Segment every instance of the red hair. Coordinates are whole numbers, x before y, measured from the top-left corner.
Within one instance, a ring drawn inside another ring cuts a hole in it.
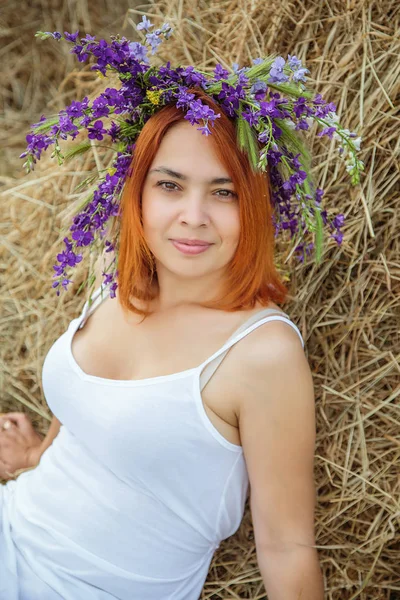
[[[271,300],[277,304],[285,302],[288,291],[274,265],[274,230],[272,214],[270,183],[268,174],[253,171],[246,153],[237,146],[235,121],[222,110],[221,106],[200,88],[192,87],[189,91],[220,115],[210,127],[212,133],[209,137],[220,161],[225,167],[234,184],[238,197],[240,221],[240,233],[236,252],[227,267],[226,278],[221,295],[213,301],[199,303],[200,306],[228,311],[253,308],[257,301],[262,305],[268,305]],[[141,205],[142,192],[147,174],[166,132],[173,124],[184,120],[184,112],[171,103],[164,106],[146,121],[137,139],[132,160],[122,195],[117,219],[120,230],[117,243],[118,297],[123,309],[146,316],[152,311],[133,306],[129,298],[135,298],[146,303],[158,296],[157,274],[154,270],[154,258],[145,240],[142,224]]]

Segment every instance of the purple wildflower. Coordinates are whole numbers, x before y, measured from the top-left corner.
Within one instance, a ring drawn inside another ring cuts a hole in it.
[[[257,80],[252,86],[250,90],[250,93],[254,95],[254,96],[257,101],[262,99],[265,98],[268,88],[265,82],[261,80]]]
[[[53,37],[53,39],[57,40],[58,42],[62,37],[62,35],[58,32],[57,31],[53,33],[49,32],[45,32],[46,35]]]
[[[301,185],[307,177],[307,173],[304,171],[300,170],[290,176],[288,180],[283,183],[283,188],[291,192],[295,192],[296,188],[296,185]]]
[[[295,56],[293,55],[292,57],[289,53],[288,56],[288,62],[289,66],[292,71],[299,69],[302,65],[302,61]]]
[[[161,38],[156,34],[158,33],[150,33],[146,34],[146,40],[151,46],[152,54],[156,54],[155,53],[158,47],[162,42]]]
[[[277,140],[282,136],[282,129],[276,125],[276,124],[273,120],[272,125],[272,131],[274,139]]]
[[[321,105],[326,103],[325,102],[322,97],[320,93],[317,93],[314,98],[313,100],[313,104],[317,105]]]
[[[327,135],[331,140],[333,136],[333,133],[338,129],[335,127],[328,127],[323,129],[319,132],[317,134],[318,138],[319,137]]]
[[[155,25],[151,24],[150,20],[147,19],[145,15],[142,16],[142,21],[137,25],[136,26],[137,30],[142,30],[149,31],[150,28],[154,26]]]
[[[194,67],[190,65],[182,70],[182,78],[187,86],[196,85],[203,85],[206,81],[206,77],[199,73],[197,73]]]
[[[78,127],[74,124],[73,124],[71,120],[67,114],[63,114],[63,111],[61,111],[59,119],[59,124],[51,127],[50,134],[57,135],[66,141],[68,135],[71,135],[73,140],[78,135],[79,131]]]
[[[268,158],[268,162],[272,167],[276,167],[281,161],[281,157],[283,156],[283,153],[277,150],[276,150],[270,149],[267,154]]]
[[[90,43],[95,41],[95,36],[89,35],[91,34],[85,34],[87,35],[83,38],[81,40],[82,43],[86,43],[90,44]],[[101,39],[100,42],[102,41]]]
[[[143,45],[137,42],[131,42],[129,45],[130,53],[131,55],[135,60],[144,62],[148,64],[149,61],[147,55],[147,48]]]
[[[260,141],[265,144],[270,140],[270,133],[268,130],[264,130],[257,136],[259,141]]]
[[[92,120],[92,116],[90,115],[85,115],[80,122],[80,125],[84,127],[86,127],[90,124]]]
[[[306,81],[305,74],[310,72],[309,71],[309,70],[305,68],[300,68],[293,73],[293,80],[296,82],[302,81]]]
[[[242,117],[248,122],[250,126],[253,126],[257,124],[259,120],[258,117],[258,113],[254,112],[250,107],[242,112]]]
[[[39,122],[36,123],[32,125],[32,129],[34,129],[38,127],[42,124],[47,120],[45,116],[46,115],[42,115],[39,121]]]
[[[273,83],[283,83],[288,81],[289,77],[283,73],[283,69],[285,65],[285,61],[283,57],[279,57],[274,60],[271,66],[270,73],[270,77],[268,82]]]
[[[188,93],[187,88],[183,86],[179,86],[177,96],[176,107],[179,108],[187,108],[192,100],[195,98],[195,94],[191,93]]]
[[[305,76],[306,73],[309,73],[309,70],[302,66],[301,60],[296,57],[289,54],[288,59],[289,68],[293,71],[293,80],[296,82],[302,81],[306,81]]]
[[[338,214],[340,215],[336,215],[333,221],[334,226],[337,227],[342,227],[344,223],[345,219],[344,215],[342,214]]]
[[[221,101],[222,106],[225,108],[230,116],[235,116],[235,112],[239,107],[239,100],[245,98],[245,92],[241,85],[233,86],[223,81],[221,90],[218,96],[218,100]]]
[[[207,136],[211,134],[211,132],[207,124],[203,126],[202,126],[196,129],[202,132],[202,134]]]
[[[111,124],[110,128],[107,131],[107,133],[111,138],[113,142],[116,142],[119,134],[120,132],[120,127],[116,125],[117,124],[113,121]]]
[[[282,118],[282,114],[281,112],[277,107],[278,101],[274,99],[269,102],[261,102],[260,105],[259,115],[262,116],[267,116],[270,118]]]
[[[89,55],[90,54],[85,51],[85,47],[82,45],[76,45],[71,49],[71,53],[75,53],[77,57],[79,62],[84,62],[88,59]]]
[[[306,98],[301,96],[293,103],[293,111],[297,118],[304,116],[308,117],[313,115],[314,114],[314,110],[308,104]]]
[[[336,241],[338,245],[341,245],[343,240],[343,233],[339,231],[337,233],[332,235],[331,237]]]
[[[84,111],[88,108],[88,97],[85,97],[82,101],[78,102],[79,101],[72,101],[70,105],[65,108],[67,114],[71,119],[74,118],[80,117],[84,115]]]
[[[229,77],[229,72],[225,69],[218,63],[215,68],[214,71],[214,77],[215,81],[217,81],[221,79],[225,79]]]
[[[93,127],[88,128],[88,138],[91,139],[103,140],[103,135],[107,133],[107,130],[103,128],[103,123],[100,119],[94,123]]]
[[[297,123],[295,127],[296,130],[307,130],[309,129],[309,125],[305,119],[300,119]]]
[[[221,116],[219,114],[215,114],[213,110],[209,106],[202,103],[200,99],[190,102],[190,108],[184,117],[187,121],[188,119],[192,125],[199,122],[202,119],[210,120],[213,121]]]
[[[49,146],[55,142],[55,138],[52,136],[36,134],[26,134],[26,140],[28,143],[27,150],[19,156],[23,158],[30,154],[39,160],[41,155],[42,151],[47,149]]]
[[[66,40],[71,42],[75,43],[77,38],[79,34],[79,30],[78,30],[73,34],[71,34],[67,32],[64,32],[64,36]]]

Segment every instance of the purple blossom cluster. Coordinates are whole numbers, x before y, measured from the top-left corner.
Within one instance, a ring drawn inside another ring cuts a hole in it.
[[[97,235],[103,236],[107,221],[118,214],[119,200],[128,171],[137,138],[144,124],[160,107],[172,102],[184,112],[184,118],[205,135],[210,135],[216,119],[221,117],[188,90],[192,87],[201,88],[214,99],[226,114],[237,121],[238,144],[247,151],[254,170],[268,171],[271,181],[275,232],[288,231],[291,239],[297,238],[296,255],[302,263],[315,249],[318,261],[321,255],[321,225],[328,227],[332,238],[340,245],[343,239],[344,216],[339,214],[332,218],[321,208],[323,190],[315,186],[310,175],[310,156],[302,138],[303,132],[315,123],[322,127],[318,135],[340,140],[339,155],[346,159],[346,168],[354,183],[358,183],[363,164],[356,156],[361,138],[340,126],[334,103],[325,103],[322,97],[307,90],[304,83],[307,71],[298,57],[289,55],[287,62],[281,57],[254,58],[252,67],[241,67],[235,62],[230,73],[218,63],[211,74],[199,71],[192,66],[172,68],[169,61],[160,67],[150,66],[147,55],[148,47],[154,55],[163,38],[167,40],[173,30],[168,23],[150,33],[153,25],[145,16],[136,28],[144,33],[147,46],[113,35],[110,42],[87,35],[79,40],[79,33],[37,32],[37,38],[63,40],[72,44],[71,51],[80,62],[93,61],[91,68],[105,76],[110,72],[117,73],[121,84],[118,89],[109,87],[91,102],[87,97],[80,101],[74,100],[54,117],[48,119],[43,115],[26,137],[27,149],[21,156],[28,171],[33,170],[43,151],[54,145],[52,156],[63,162],[59,140],[74,139],[84,130],[91,144],[108,139],[117,156],[83,210],[76,215],[70,228],[72,240],[64,237],[65,251],[57,255],[53,287],[60,294],[60,284],[65,290],[72,280],[67,278],[67,269],[76,266],[83,258],[77,249],[93,244]],[[114,279],[116,272],[109,274],[103,273],[114,297],[117,284]],[[108,251],[115,251],[115,245],[107,240]],[[77,153],[82,151],[82,146],[77,146]]]

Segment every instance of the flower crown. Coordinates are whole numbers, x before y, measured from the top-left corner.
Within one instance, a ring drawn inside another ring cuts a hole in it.
[[[90,67],[104,77],[110,72],[116,72],[122,85],[117,89],[110,86],[90,103],[87,96],[81,101],[74,101],[52,118],[41,117],[26,137],[27,149],[19,158],[26,158],[24,165],[29,173],[43,151],[54,145],[53,154],[61,165],[64,160],[89,150],[96,141],[108,136],[116,156],[112,165],[98,180],[100,184],[80,208],[70,228],[72,240],[64,238],[66,250],[57,256],[53,286],[60,296],[60,282],[65,291],[72,280],[67,278],[66,268],[73,267],[83,259],[75,249],[93,244],[97,230],[103,238],[105,225],[110,218],[118,215],[119,202],[138,136],[148,118],[166,104],[172,102],[185,113],[185,118],[206,136],[211,134],[215,119],[221,117],[187,90],[194,85],[200,87],[217,102],[228,116],[235,119],[238,146],[247,153],[253,171],[269,171],[271,183],[275,237],[280,231],[289,230],[291,238],[296,237],[294,251],[301,262],[315,249],[316,263],[320,262],[322,253],[323,227],[328,225],[331,236],[339,246],[342,242],[343,213],[331,218],[321,206],[323,190],[315,187],[310,174],[311,157],[303,141],[303,134],[316,122],[322,129],[316,134],[340,141],[338,153],[343,158],[353,186],[358,184],[364,164],[357,156],[362,138],[340,126],[334,103],[326,103],[319,94],[315,94],[304,85],[308,71],[297,57],[289,55],[286,62],[280,55],[252,59],[253,67],[241,67],[233,63],[231,73],[218,63],[211,74],[191,66],[172,68],[169,61],[163,66],[150,66],[146,51],[154,55],[161,41],[170,37],[172,29],[168,23],[150,33],[153,24],[144,16],[137,26],[137,31],[145,31],[145,45],[117,36],[111,36],[111,43],[88,35],[78,41],[78,33],[37,32],[36,37],[70,42],[79,62],[86,62],[92,56],[97,61]],[[85,128],[89,139],[62,155],[59,139],[75,138]],[[103,273],[106,285],[110,284],[110,296],[115,297],[116,282],[113,274]],[[106,240],[107,252],[116,251],[115,244]],[[110,126],[106,128],[103,118],[110,119]]]

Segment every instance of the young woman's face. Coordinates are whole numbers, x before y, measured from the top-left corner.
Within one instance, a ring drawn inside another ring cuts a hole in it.
[[[179,277],[203,277],[223,271],[233,256],[237,247],[239,238],[239,203],[237,193],[228,173],[215,154],[210,139],[197,130],[197,126],[184,121],[170,128],[165,135],[146,177],[142,197],[142,215],[145,238],[151,251],[155,255],[157,272],[164,268]],[[180,238],[195,239],[211,243],[205,251],[198,254],[185,254],[175,247],[172,241]],[[226,179],[230,181],[211,182],[215,179]],[[161,168],[168,169],[174,173],[161,172]]]

